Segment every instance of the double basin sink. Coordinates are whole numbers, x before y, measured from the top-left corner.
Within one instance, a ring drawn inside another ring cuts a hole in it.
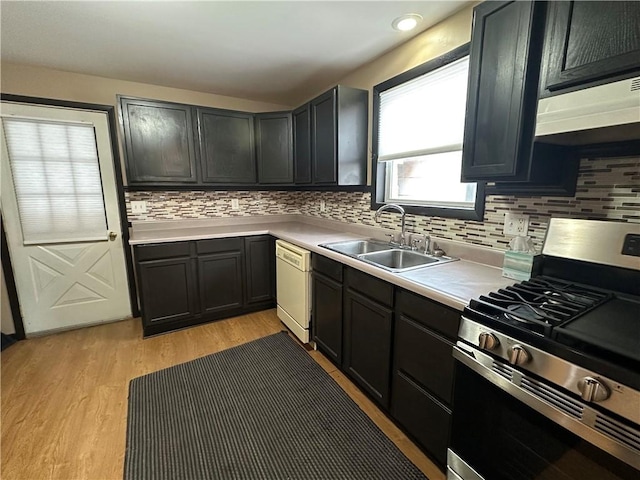
[[[352,241],[348,241],[329,243],[320,246],[336,252],[347,255],[378,267],[397,273],[424,267],[441,264],[457,260],[457,258],[442,256],[436,256],[423,253],[405,248],[401,248],[387,243],[375,240],[356,240]]]

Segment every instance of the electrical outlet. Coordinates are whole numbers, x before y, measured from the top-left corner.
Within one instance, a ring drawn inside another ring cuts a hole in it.
[[[130,202],[131,206],[131,209],[133,214],[143,214],[147,213],[147,206],[146,201],[132,201]]]
[[[507,212],[505,213],[504,226],[503,233],[506,235],[523,236],[527,235],[528,231],[529,217],[528,215],[518,215]]]
[[[325,212],[326,210],[326,205],[325,200],[320,200],[320,212]]]
[[[239,200],[235,198],[234,198],[232,199],[231,200],[231,209],[235,210],[239,209]]]

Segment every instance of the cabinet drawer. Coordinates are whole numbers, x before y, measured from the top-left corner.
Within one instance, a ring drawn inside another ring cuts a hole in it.
[[[424,449],[428,451],[435,460],[442,465],[446,465],[446,453],[449,442],[451,426],[451,412],[432,398],[427,393],[405,376],[396,372],[393,379],[393,395],[391,411],[392,415],[404,428],[409,434],[413,436]]]
[[[234,238],[225,238],[205,240],[201,240],[196,242],[197,253],[200,254],[225,252],[234,251],[242,251],[244,242],[243,237],[238,237]]]
[[[394,368],[411,378],[447,404],[451,403],[454,372],[454,359],[452,355],[453,344],[435,334],[416,322],[401,315],[396,319],[395,332],[395,361]]]
[[[190,255],[190,246],[189,242],[178,242],[174,243],[168,243],[144,245],[137,246],[134,248],[136,260],[139,262],[143,261],[181,257]]]
[[[453,340],[457,339],[461,313],[457,311],[441,305],[435,302],[415,294],[403,290],[398,293],[398,309],[399,313],[411,318],[417,322],[435,330],[440,333]]]
[[[388,306],[393,306],[393,286],[386,282],[354,269],[346,268],[346,286],[365,295],[379,303]]]
[[[312,259],[312,270],[315,272],[321,273],[334,280],[341,282],[343,281],[343,265],[339,262],[335,261],[323,256],[317,254],[313,254]]]

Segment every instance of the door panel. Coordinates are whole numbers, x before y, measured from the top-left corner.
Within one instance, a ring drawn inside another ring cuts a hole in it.
[[[0,135],[2,177],[1,181],[2,213],[5,219],[8,245],[14,272],[20,306],[27,335],[100,323],[130,317],[131,309],[126,270],[112,152],[107,114],[90,111],[2,102],[2,115],[65,122],[79,122],[93,125],[95,132],[107,227],[103,239],[96,241],[73,241],[54,243],[25,245],[23,237],[6,142],[4,134]],[[109,241],[109,231],[115,234],[113,241]]]
[[[198,257],[198,267],[200,286],[201,313],[213,313],[242,307],[243,303],[242,252],[228,252],[217,254],[203,255]]]

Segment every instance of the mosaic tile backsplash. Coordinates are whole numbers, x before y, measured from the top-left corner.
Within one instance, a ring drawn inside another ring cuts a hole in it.
[[[529,233],[537,249],[541,249],[549,219],[556,217],[627,221],[640,223],[640,157],[614,158],[581,160],[576,197],[487,196],[483,222],[414,215],[407,215],[406,220],[409,231],[501,249],[506,249],[510,239],[502,234],[505,211],[529,214]],[[290,214],[302,214],[374,226],[374,212],[370,208],[370,194],[359,192],[299,192],[277,191],[192,191],[186,192],[169,191],[165,192],[126,192],[128,221],[141,220],[189,219],[203,218]],[[400,230],[400,215],[393,213],[384,213],[381,226]],[[132,215],[129,202],[133,200],[146,200],[148,212],[142,215]],[[231,199],[238,199],[239,209],[231,209]],[[326,211],[320,212],[320,200],[325,200]]]

